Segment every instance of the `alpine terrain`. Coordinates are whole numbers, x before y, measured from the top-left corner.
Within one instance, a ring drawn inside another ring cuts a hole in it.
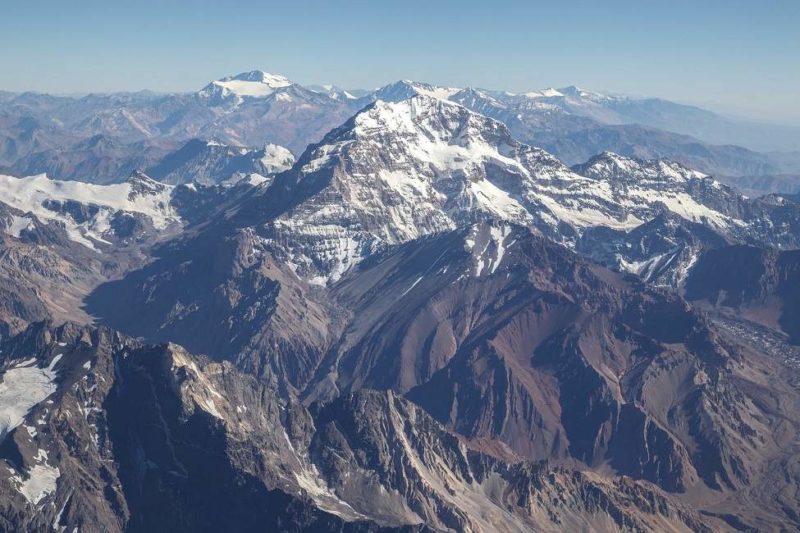
[[[300,85],[281,75],[253,71],[212,81],[195,93],[123,93],[70,96],[2,92],[0,110],[0,530],[92,532],[303,531],[380,532],[669,531],[792,531],[800,529],[800,207],[789,128],[780,132],[664,100],[607,95],[570,87],[518,93],[400,81],[372,90]]]

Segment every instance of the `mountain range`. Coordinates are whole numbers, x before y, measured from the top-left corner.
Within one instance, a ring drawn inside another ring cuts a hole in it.
[[[667,132],[624,120],[662,121],[698,111],[567,88],[520,95],[401,82],[368,93],[297,85],[283,77],[253,72],[214,81],[194,95],[92,95],[75,99],[34,95],[3,95],[1,121],[30,112],[30,137],[2,144],[32,154],[47,143],[54,154],[80,135],[126,136],[118,161],[140,157],[123,178],[37,175],[0,178],[0,529],[26,531],[681,531],[793,530],[800,527],[800,338],[797,299],[800,204],[793,194],[772,194],[750,198],[705,169],[665,158],[645,159],[601,149],[584,159],[564,161],[535,142],[539,134],[567,140],[579,127]]]
[[[472,110],[503,122],[519,140],[547,150],[569,164],[577,164],[604,150],[642,159],[668,158],[713,175],[719,179],[757,194],[768,192],[796,193],[800,164],[800,129],[736,121],[699,108],[657,99],[606,95],[570,87],[517,94],[471,88],[450,88],[404,80],[370,91],[341,89],[332,85],[304,87],[280,75],[254,71],[216,80],[194,93],[160,95],[153,93],[90,94],[82,97],[60,97],[33,93],[7,94],[0,102],[0,167],[17,176],[47,173],[52,177],[105,183],[124,180],[133,171],[162,165],[193,139],[229,144],[234,149],[261,149],[266,143],[285,147],[296,155],[374,100],[391,101],[421,94],[454,101]]]

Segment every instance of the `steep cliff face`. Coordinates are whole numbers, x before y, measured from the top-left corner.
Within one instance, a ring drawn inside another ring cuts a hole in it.
[[[41,324],[5,341],[0,401],[4,412],[0,467],[4,472],[0,516],[4,529],[33,531],[45,528],[98,531],[200,531],[261,529],[291,531],[369,531],[386,530],[517,531],[575,526],[624,531],[660,528],[679,530],[704,529],[703,519],[649,485],[626,481],[609,481],[600,476],[527,463],[509,464],[469,449],[416,406],[388,392],[364,391],[311,411],[290,396],[280,395],[268,385],[223,364],[196,358],[176,345],[144,346],[109,330],[66,325],[56,329]]]
[[[353,271],[335,289],[336,298],[355,309],[342,340],[320,365],[316,382],[306,389],[308,399],[363,388],[389,388],[403,392],[455,431],[477,440],[500,440],[521,457],[558,459],[575,458],[594,466],[609,464],[624,474],[653,481],[671,490],[682,491],[699,482],[714,487],[734,488],[748,481],[748,466],[759,462],[757,448],[764,446],[770,432],[752,401],[733,389],[744,353],[733,352],[704,320],[676,296],[647,289],[639,283],[577,258],[571,252],[516,227],[482,224],[466,230],[406,245]],[[728,444],[724,449],[715,443],[724,438]]]
[[[800,344],[800,277],[800,251],[780,251],[744,246],[731,246],[710,251],[701,256],[686,282],[685,293],[687,299],[712,306],[717,309],[738,314],[752,321],[783,332],[788,335],[792,344]]]
[[[220,364],[208,367],[175,345],[147,347],[110,331],[67,325],[54,329],[41,324],[3,342],[4,366],[0,402],[6,415],[2,445],[3,501],[0,516],[4,529],[23,531],[83,529],[89,531],[217,531],[221,528],[239,531],[261,528],[291,531],[377,531],[381,527],[358,520],[345,520],[314,505],[292,473],[302,471],[297,459],[288,448],[280,416],[286,405],[272,392]]]

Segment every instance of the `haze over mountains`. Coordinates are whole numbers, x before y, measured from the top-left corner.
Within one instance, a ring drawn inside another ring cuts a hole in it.
[[[569,87],[516,94],[470,88],[447,88],[403,80],[372,91],[344,90],[334,86],[304,87],[280,75],[254,71],[211,82],[196,93],[161,95],[150,93],[92,94],[81,97],[59,97],[32,93],[6,94],[0,101],[0,124],[4,128],[0,146],[0,165],[21,176],[45,172],[58,179],[123,180],[134,170],[154,166],[192,139],[215,140],[238,147],[261,149],[267,142],[288,148],[296,155],[377,97],[388,102],[420,93],[458,102],[470,109],[503,122],[519,140],[546,149],[569,164],[577,164],[604,150],[639,158],[671,158],[753,192],[794,192],[800,169],[800,129],[736,121],[708,111],[663,100],[606,95]]]
[[[746,178],[796,171],[790,152],[779,155],[716,143],[781,135],[678,104],[596,94],[571,87],[518,94],[401,81],[367,93],[331,87],[302,87],[281,76],[256,71],[214,81],[195,93],[90,95],[78,98],[5,94],[0,100],[3,164],[9,169],[0,184],[0,529],[88,531],[717,531],[794,530],[800,526],[800,339],[797,299],[800,204],[791,178]],[[744,195],[732,183],[764,186],[764,195]]]

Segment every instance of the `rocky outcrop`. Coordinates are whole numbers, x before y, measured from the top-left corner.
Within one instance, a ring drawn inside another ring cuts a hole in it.
[[[350,531],[403,530],[514,531],[576,527],[628,531],[666,527],[677,530],[704,529],[705,520],[651,486],[536,464],[508,464],[470,449],[414,405],[388,392],[362,392],[310,411],[295,400],[282,397],[269,386],[237,371],[231,366],[195,358],[177,345],[146,346],[108,330],[65,325],[57,329],[41,323],[4,342],[0,406],[9,410],[8,379],[24,376],[25,388],[14,395],[16,412],[0,445],[1,493],[0,520],[5,528],[28,531],[45,528],[114,531],[213,531],[217,530]]]

